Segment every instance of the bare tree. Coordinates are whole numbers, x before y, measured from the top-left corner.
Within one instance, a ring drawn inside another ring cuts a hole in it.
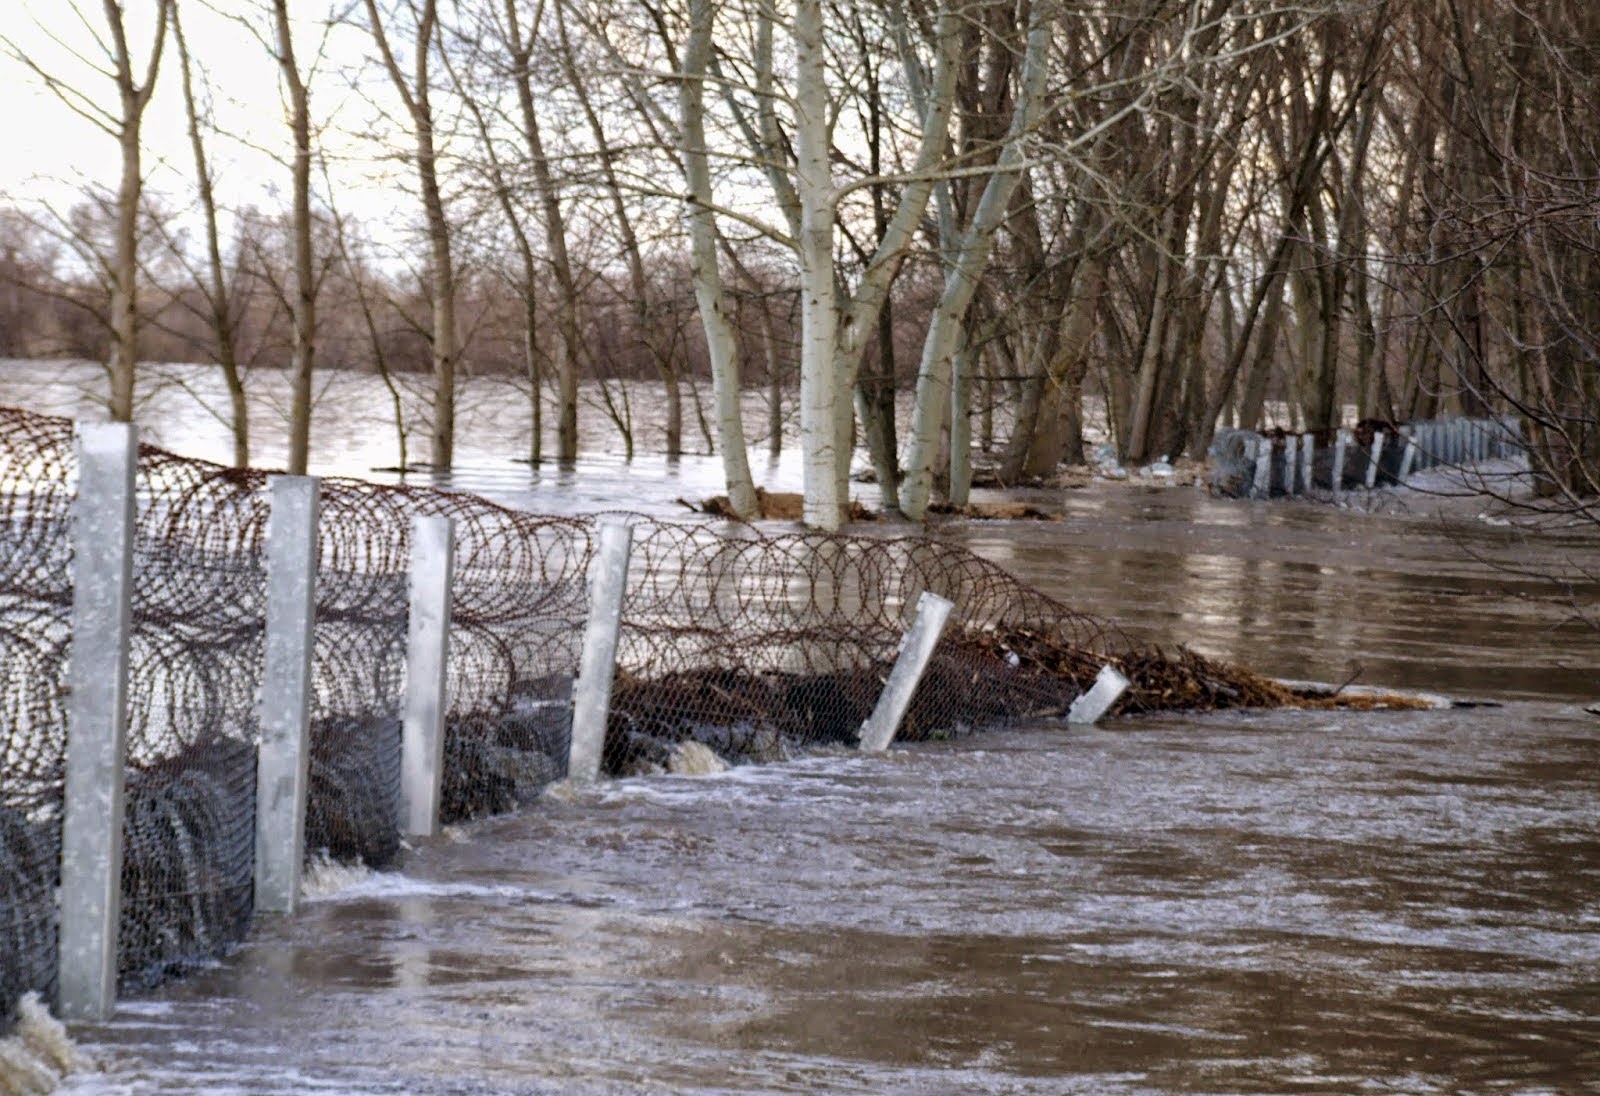
[[[116,0],[102,0],[106,34],[89,30],[96,48],[103,54],[107,67],[94,66],[94,71],[110,76],[116,88],[116,109],[105,108],[99,98],[58,74],[47,71],[9,38],[3,38],[9,53],[33,71],[66,106],[116,140],[120,151],[120,174],[116,194],[116,227],[113,259],[110,266],[111,288],[110,326],[113,332],[109,413],[114,421],[132,421],[139,318],[138,305],[138,222],[144,181],[141,127],[159,72],[174,0],[154,0],[154,29],[139,73],[126,30],[122,5]],[[94,25],[75,0],[65,0],[85,29]]]
[[[409,118],[414,142],[414,161],[423,207],[429,260],[428,271],[432,301],[431,345],[434,380],[431,460],[435,468],[448,469],[453,465],[457,357],[456,280],[452,250],[452,227],[445,210],[440,182],[435,117],[432,99],[431,59],[438,42],[438,0],[406,0],[392,7],[390,16],[380,13],[376,0],[363,0],[369,26],[383,66]],[[397,22],[401,12],[410,20],[411,74],[401,68],[386,25]]]
[[[222,252],[214,178],[203,135],[204,122],[194,86],[194,65],[182,27],[178,5],[174,4],[171,15],[173,37],[178,53],[189,140],[194,161],[197,192],[204,221],[205,273],[195,279],[204,296],[217,360],[229,397],[231,430],[233,438],[233,462],[236,467],[248,467],[250,459],[249,415],[238,354],[234,303]]]

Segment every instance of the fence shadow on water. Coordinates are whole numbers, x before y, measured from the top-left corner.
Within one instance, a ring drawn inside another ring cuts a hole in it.
[[[899,729],[901,739],[929,739],[1022,720],[1062,716],[1108,660],[1135,678],[1125,707],[1188,707],[1271,702],[1252,676],[1196,658],[1137,649],[1116,629],[1039,593],[969,551],[916,536],[849,537],[636,518],[602,766],[612,776],[671,770],[697,750],[725,764],[768,761],[825,745],[852,746],[880,694],[921,594],[930,591],[955,603],[952,615]],[[518,809],[565,775],[572,730],[574,681],[591,600],[587,578],[598,549],[596,520],[517,513],[473,496],[333,479],[322,481],[312,650],[305,853],[385,867],[398,860],[411,537],[417,517],[450,517],[456,530],[439,813],[445,823]],[[121,991],[146,988],[222,953],[248,930],[254,903],[257,754],[267,608],[268,477],[141,447],[137,466],[124,841],[116,970]],[[26,990],[54,993],[73,585],[72,511],[77,472],[72,422],[0,408],[0,1030]]]

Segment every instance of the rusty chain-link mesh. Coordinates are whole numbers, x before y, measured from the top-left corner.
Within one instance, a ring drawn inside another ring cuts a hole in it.
[[[767,533],[747,525],[670,522],[636,516],[603,768],[614,776],[771,760],[829,744],[852,745],[875,704],[923,592],[950,598],[955,608],[897,736],[915,741],[1031,719],[1059,717],[1109,660],[1135,680],[1118,710],[1286,703],[1263,679],[1180,651],[1177,658],[1134,645],[1107,623],[1072,611],[965,549],[920,537]],[[596,551],[596,520],[522,514],[469,495],[330,478],[322,482],[305,854],[389,866],[402,848],[397,812],[413,522],[424,514],[453,518],[456,541],[441,814],[446,823],[515,809],[566,774],[573,690],[589,602],[587,577]],[[150,984],[219,953],[248,929],[253,895],[257,722],[266,612],[267,477],[142,447],[138,470],[124,867],[118,971],[124,989]],[[53,989],[71,599],[70,502],[77,481],[71,422],[0,408],[0,949],[0,1025],[22,991]]]

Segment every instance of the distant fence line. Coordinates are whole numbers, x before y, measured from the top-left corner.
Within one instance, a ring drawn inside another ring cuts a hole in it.
[[[1524,451],[1519,421],[1510,416],[1501,418],[1455,417],[1398,424],[1366,419],[1351,429],[1301,433],[1232,430],[1219,432],[1211,449],[1211,487],[1216,494],[1240,498],[1268,498],[1294,496],[1325,490],[1335,497],[1344,492],[1401,484],[1411,474],[1439,466],[1464,466],[1484,460],[1518,456]]]

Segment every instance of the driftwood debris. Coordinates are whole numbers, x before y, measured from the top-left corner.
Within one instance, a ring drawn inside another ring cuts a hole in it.
[[[771,492],[758,486],[755,490],[760,513],[754,517],[763,520],[779,520],[800,521],[803,515],[803,496],[795,492]],[[693,512],[737,521],[752,520],[752,516],[741,515],[734,509],[727,495],[716,495],[696,503],[683,498],[675,499],[678,503]],[[847,520],[851,522],[874,521],[878,515],[853,498],[849,503]]]

